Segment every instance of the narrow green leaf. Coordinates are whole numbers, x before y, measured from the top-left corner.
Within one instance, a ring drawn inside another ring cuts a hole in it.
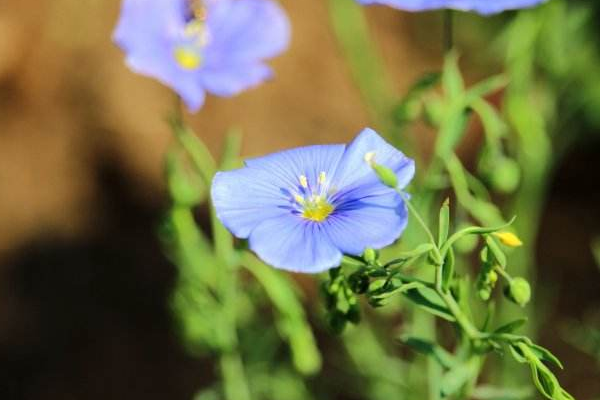
[[[451,322],[455,322],[456,320],[452,314],[444,304],[435,291],[429,288],[422,288],[420,289],[414,289],[404,292],[404,296],[421,308],[426,311],[441,318],[445,319]]]
[[[509,79],[507,75],[500,74],[502,75],[495,75],[475,84],[468,89],[467,94],[467,101],[470,103],[477,100],[492,94],[498,91],[503,88],[509,83]]]
[[[390,261],[385,264],[385,268],[391,266],[395,264],[399,264],[407,261],[416,259],[428,253],[436,247],[431,243],[425,243],[418,246],[414,249],[409,251],[396,253],[397,256],[398,257]]]
[[[364,100],[368,110],[376,125],[382,128],[384,132],[390,131],[392,120],[392,111],[396,96],[391,89],[394,85],[385,68],[382,56],[374,45],[364,12],[364,7],[362,7],[353,0],[329,0],[328,3],[330,16],[334,32],[338,40],[351,72]]]
[[[402,343],[410,347],[415,351],[424,355],[432,357],[444,368],[451,369],[456,365],[456,360],[454,356],[439,345],[429,340],[422,338],[411,336],[404,336],[399,339]]]
[[[467,110],[462,102],[455,103],[450,103],[445,110],[438,134],[438,138],[435,145],[435,155],[441,159],[447,159],[453,152],[465,133],[470,111]]]
[[[508,347],[513,357],[517,362],[522,363],[528,363],[528,359],[525,356],[522,351],[517,345],[513,344],[509,344]]]
[[[517,400],[528,399],[532,397],[533,391],[531,387],[513,388],[504,388],[485,385],[482,385],[475,388],[471,394],[474,400]]]
[[[447,253],[442,269],[442,286],[445,291],[449,290],[451,284],[454,277],[455,269],[455,257],[454,252],[451,247]]]
[[[450,207],[449,202],[450,204],[448,197],[443,203],[439,213],[438,241],[438,246],[442,246],[443,243],[447,240],[448,236],[450,221]]]
[[[458,63],[458,55],[454,50],[445,57],[444,66],[442,74],[442,84],[446,97],[452,99],[460,97],[464,94],[464,81],[461,74]]]
[[[596,261],[598,267],[600,268],[600,237],[596,237],[592,242],[592,252]]]
[[[453,234],[443,245],[441,249],[442,255],[458,240],[465,236],[475,234],[486,234],[499,231],[509,226],[514,222],[515,218],[514,217],[507,223],[499,226],[486,228],[487,227],[480,227],[474,226],[465,228]]]
[[[528,319],[526,318],[522,318],[515,320],[504,325],[503,325],[492,332],[495,334],[508,333],[512,333],[521,327],[526,323]]]
[[[541,346],[534,344],[529,344],[530,349],[532,350],[537,357],[543,361],[549,362],[551,364],[561,369],[564,369],[564,367],[560,360],[552,353],[547,349]]]

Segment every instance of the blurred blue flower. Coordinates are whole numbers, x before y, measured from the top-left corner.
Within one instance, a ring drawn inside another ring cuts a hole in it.
[[[262,61],[280,53],[288,47],[290,33],[289,22],[284,12],[276,2],[267,0],[124,0],[119,21],[114,34],[114,41],[126,52],[126,62],[133,71],[157,79],[178,93],[191,111],[197,111],[203,104],[206,92],[225,97],[233,96],[270,78],[273,71]]]
[[[415,171],[414,162],[387,143],[373,130],[365,129],[348,145],[322,145],[297,148],[245,161],[245,167],[237,170],[217,173],[212,184],[212,199],[219,219],[238,238],[248,238],[250,248],[268,264],[286,270],[308,273],[320,272],[339,265],[343,254],[361,255],[367,247],[377,249],[391,244],[400,236],[407,224],[407,209],[400,195],[380,182],[370,165],[373,161],[390,168],[397,174],[400,189],[404,188],[411,180]]]
[[[543,3],[548,0],[356,0],[362,4],[381,4],[408,11],[422,11],[447,8],[465,11],[472,11],[484,15],[499,13],[503,11],[508,10],[527,8]]]

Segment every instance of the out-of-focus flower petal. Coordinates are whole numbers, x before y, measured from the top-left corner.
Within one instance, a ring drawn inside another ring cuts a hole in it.
[[[208,67],[227,67],[237,63],[245,64],[249,61],[261,60],[274,57],[281,53],[288,48],[290,37],[290,26],[288,18],[282,8],[275,1],[253,0],[219,0],[209,3],[207,24],[211,35],[211,41],[205,50]]]
[[[548,0],[356,0],[362,4],[381,4],[386,5],[403,10],[415,12],[446,8],[464,11],[472,11],[484,15],[499,13],[503,11],[534,7]]]
[[[271,69],[266,65],[255,62],[246,64],[235,64],[218,68],[207,68],[202,71],[201,80],[202,84],[209,92],[218,96],[227,97],[234,96],[247,89],[254,87],[271,78],[273,74]]]
[[[289,41],[289,22],[284,12],[277,3],[271,0],[205,0],[206,18],[194,16],[190,0],[123,0],[120,18],[114,33],[114,40],[125,52],[128,66],[135,72],[157,79],[177,92],[191,111],[196,111],[203,105],[206,91],[221,96],[232,96],[246,89],[256,86],[272,77],[272,70],[263,62],[286,49]]]

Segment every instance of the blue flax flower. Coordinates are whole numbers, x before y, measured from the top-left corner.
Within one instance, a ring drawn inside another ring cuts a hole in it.
[[[506,10],[520,9],[532,7],[546,1],[547,0],[356,0],[362,4],[381,4],[408,11],[423,11],[448,8],[464,11],[472,11],[484,15],[499,13]]]
[[[126,52],[126,62],[133,71],[157,79],[177,92],[191,111],[197,111],[203,104],[206,92],[225,97],[233,96],[270,78],[273,72],[263,61],[268,58],[274,57],[287,48],[290,35],[289,22],[284,12],[275,1],[266,0],[124,0],[119,21],[114,34],[114,41]]]
[[[286,270],[309,273],[320,272],[339,265],[343,254],[360,255],[367,248],[381,248],[391,244],[400,236],[407,224],[407,209],[400,195],[380,182],[371,166],[373,162],[389,167],[396,172],[401,190],[409,183],[415,172],[414,162],[387,143],[373,130],[365,129],[348,145],[320,145],[297,148],[245,161],[245,167],[237,170],[217,173],[212,184],[212,198],[218,217],[235,236],[248,239],[250,248],[268,264]]]

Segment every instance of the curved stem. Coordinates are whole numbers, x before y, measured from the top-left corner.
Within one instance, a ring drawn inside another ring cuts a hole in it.
[[[434,289],[436,292],[444,302],[456,320],[457,323],[465,333],[471,340],[481,339],[485,337],[485,335],[477,329],[471,321],[462,311],[459,305],[451,294],[443,289],[442,281],[443,277],[443,260],[439,249],[431,232],[418,212],[410,202],[404,193],[400,190],[396,189],[404,201],[411,213],[423,228],[430,240],[433,246],[432,250],[436,255],[440,261],[440,265],[436,265],[436,271]]]

